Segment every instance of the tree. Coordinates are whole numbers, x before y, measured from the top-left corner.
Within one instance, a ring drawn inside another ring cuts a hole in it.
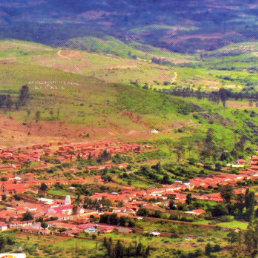
[[[213,158],[215,161],[217,154],[218,156],[218,150],[216,142],[215,133],[214,129],[210,128],[207,131],[206,136],[204,140],[204,147],[202,152],[201,153],[202,158],[205,160],[207,158]]]
[[[176,209],[176,205],[174,200],[172,199],[170,199],[169,203],[169,207],[171,210],[175,210]]]
[[[255,193],[253,191],[249,191],[249,188],[246,192],[245,199],[245,205],[246,209],[245,218],[247,221],[251,221],[253,218],[255,206],[256,203],[255,198]]]
[[[245,198],[244,194],[239,194],[237,195],[236,196],[236,200],[235,207],[237,211],[237,215],[236,213],[237,218],[240,218],[240,220],[243,216],[243,210],[245,206],[244,200],[245,202]]]
[[[41,114],[40,111],[36,111],[35,115],[35,119],[37,123],[40,119]]]
[[[22,221],[26,221],[33,220],[33,215],[29,212],[27,212],[23,214],[22,217]]]
[[[228,240],[231,244],[231,250],[232,248],[233,243],[237,242],[238,238],[238,233],[234,231],[230,231],[232,232],[228,233],[227,238],[228,236]]]
[[[236,153],[240,153],[240,154],[244,152],[244,148],[246,144],[247,140],[247,137],[244,135],[242,135],[237,143],[235,143],[234,149],[238,152]]]
[[[0,236],[0,250],[1,252],[4,248],[6,244],[6,239],[2,236]]]
[[[253,255],[252,257],[256,257],[258,248],[258,220],[256,219],[255,221],[251,221],[248,226],[248,230],[246,231],[244,236],[245,242],[247,249],[247,251]]]
[[[167,185],[171,184],[171,182],[168,175],[166,175],[168,174],[164,175],[162,181],[161,179],[161,184],[169,184]]]
[[[41,183],[40,187],[39,188],[40,190],[44,192],[48,190],[48,186],[44,183]]]
[[[15,193],[14,198],[16,201],[20,201],[21,200],[21,196],[16,194]]]
[[[13,102],[10,95],[7,95],[6,102],[6,106],[8,109],[12,109],[11,108],[13,104]]]
[[[223,186],[220,191],[221,193],[222,198],[224,199],[227,204],[229,204],[233,198],[235,193],[234,187],[231,185],[225,185],[227,186]]]
[[[147,246],[147,247],[145,251],[144,257],[149,257],[150,253],[150,246]]]
[[[136,256],[140,256],[142,253],[142,251],[143,247],[141,243],[138,243],[138,244],[136,248]]]
[[[186,197],[186,202],[189,206],[191,204],[192,200],[192,194],[190,193],[188,193]]]
[[[219,92],[219,97],[224,107],[226,106],[226,102],[230,95],[230,94],[229,90],[222,88],[221,87],[219,91],[218,94]]]
[[[212,246],[209,242],[205,247],[205,253],[208,257],[210,255],[213,249],[212,250]]]
[[[21,106],[25,105],[26,101],[29,97],[29,87],[26,85],[25,85],[21,87],[19,94],[19,100],[18,105]]]
[[[98,161],[100,163],[106,162],[112,159],[112,155],[111,154],[108,150],[104,150],[102,154],[99,156]]]
[[[123,245],[122,245],[120,240],[118,240],[115,247],[114,252],[114,256],[120,258],[118,257],[123,257],[124,251]]]
[[[48,224],[45,222],[41,222],[41,226],[44,230],[45,229],[48,227]]]
[[[213,217],[219,217],[224,215],[228,215],[228,210],[225,205],[226,204],[220,203],[218,204],[212,208],[211,212]]]
[[[213,248],[213,252],[217,252],[221,251],[221,246],[218,244],[216,244]]]
[[[185,149],[184,145],[180,144],[177,144],[175,147],[175,149],[177,157],[177,162],[180,162],[182,158],[183,158],[185,153]]]
[[[146,208],[141,208],[137,211],[137,215],[140,216],[149,216],[150,215],[150,211]]]

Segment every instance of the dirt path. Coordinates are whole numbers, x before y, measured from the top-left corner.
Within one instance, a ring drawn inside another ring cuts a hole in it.
[[[57,55],[62,58],[70,60],[72,59],[62,54],[62,50],[58,50]]]
[[[171,81],[172,84],[176,82],[178,76],[177,72],[174,72],[174,76]]]

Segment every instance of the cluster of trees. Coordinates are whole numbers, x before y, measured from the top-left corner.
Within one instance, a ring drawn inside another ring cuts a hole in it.
[[[28,221],[33,220],[33,216],[31,212],[27,212],[23,214],[22,217],[22,221]]]
[[[118,217],[117,214],[113,213],[114,214],[101,214],[99,222],[102,223],[112,225],[128,227],[135,227],[135,223],[134,219],[133,219],[129,217],[124,216]]]
[[[4,108],[11,109],[15,104],[15,106],[17,110],[20,106],[24,106],[27,102],[28,101],[30,96],[29,91],[29,87],[26,85],[25,85],[20,88],[18,99],[14,101],[11,95],[9,94],[1,94],[0,97],[0,108]]]
[[[241,231],[235,232],[237,231],[232,231],[227,235],[228,241],[230,244],[231,251],[233,255],[233,257],[257,257],[258,251],[257,247],[258,245],[258,219],[251,220],[246,231],[245,232]]]
[[[168,176],[164,170],[159,170],[159,171],[152,167],[147,166],[149,165],[143,165],[145,166],[141,166],[139,170],[135,173],[138,175],[140,175],[144,176],[144,177],[159,183],[167,184],[171,184],[172,182],[170,181]]]
[[[120,164],[125,162],[130,163],[134,160],[133,159],[131,156],[126,155],[122,155],[118,153],[114,155],[112,159],[112,162],[116,164]]]
[[[97,162],[101,164],[106,162],[112,160],[112,155],[108,150],[104,150],[103,153],[101,153],[97,160]]]
[[[161,218],[162,216],[162,212],[159,210],[155,210],[153,211],[148,209],[144,207],[142,207],[137,211],[137,215],[139,216],[150,217]]]
[[[232,150],[225,150],[222,143],[216,138],[214,129],[210,128],[207,131],[206,135],[202,142],[202,145],[200,149],[200,160],[205,164],[207,164],[207,168],[211,169],[212,168],[212,164],[216,164],[215,165],[214,169],[219,170],[221,169],[224,162],[231,162],[246,155],[250,155],[254,154],[254,150],[249,146],[248,145],[249,140],[250,142],[250,137],[249,137],[245,135],[241,135],[238,140],[234,143]]]
[[[199,89],[197,91],[192,88],[188,87],[183,87],[179,86],[181,87],[177,87],[170,89],[161,89],[160,91],[164,93],[176,96],[187,97],[195,97],[199,99],[206,98],[211,101],[217,103],[221,102],[225,108],[226,102],[230,99],[240,100],[247,99],[254,100],[254,101],[258,99],[258,92],[243,91],[241,92],[234,92],[230,90],[223,88],[219,89],[219,91],[205,92],[204,92]]]
[[[110,200],[103,197],[101,200],[93,200],[88,197],[85,197],[83,207],[86,209],[93,209],[100,210],[104,211],[109,209],[112,205],[112,202]]]
[[[253,218],[258,217],[258,209],[255,210],[256,202],[255,197],[255,193],[252,191],[247,190],[245,194],[235,194],[235,190],[233,186],[231,185],[227,185],[223,187],[222,186],[220,191],[222,196],[224,200],[224,203],[220,203],[210,209],[211,213],[213,217],[220,217],[229,215],[242,220],[251,221]]]
[[[104,247],[107,249],[107,253],[108,257],[114,258],[131,257],[142,257],[146,258],[150,256],[150,248],[149,246],[145,248],[141,243],[139,243],[135,242],[134,245],[131,244],[127,247],[124,243],[119,240],[115,243],[114,244],[112,238],[107,239],[105,236],[104,241]]]
[[[8,246],[11,246],[15,244],[15,241],[11,238],[7,236],[2,236],[1,234],[0,239],[0,252],[2,252],[3,253]]]
[[[161,58],[153,57],[151,61],[153,62],[151,63],[166,65],[173,65],[173,63],[163,58]]]
[[[174,196],[170,196],[169,199],[169,208],[172,210],[176,210],[174,209],[185,211],[190,210],[197,209],[202,207],[202,204],[195,198],[193,198],[191,193],[188,193],[186,197],[186,202],[184,203],[180,203],[180,202],[176,205],[175,201],[175,197]]]
[[[208,243],[205,247],[205,254],[208,256],[210,256],[212,252],[217,252],[221,251],[221,249],[220,245],[216,244],[217,245],[212,246],[212,244]]]
[[[205,175],[208,173],[202,168],[195,168],[179,164],[171,163],[162,164],[159,162],[155,165],[151,166],[145,165],[141,166],[135,174],[140,175],[155,182],[155,183],[166,184],[168,185],[173,183],[174,180],[179,180],[186,181],[190,178],[198,177],[199,176]]]

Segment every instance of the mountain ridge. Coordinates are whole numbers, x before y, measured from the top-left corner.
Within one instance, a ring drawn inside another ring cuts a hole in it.
[[[258,39],[256,18],[258,6],[255,1],[244,2],[237,0],[218,1],[206,0],[200,4],[195,1],[169,1],[165,0],[159,1],[121,1],[117,2],[105,0],[96,2],[91,0],[85,2],[77,1],[61,1],[57,0],[47,1],[28,0],[24,1],[13,1],[0,2],[0,39],[11,38],[35,41],[56,46],[69,39],[88,36],[102,36],[107,35],[115,37],[125,42],[135,41],[157,47],[164,48],[181,53],[214,50],[234,42],[253,41]]]

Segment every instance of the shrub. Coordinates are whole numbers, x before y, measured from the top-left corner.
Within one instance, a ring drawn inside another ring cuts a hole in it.
[[[235,219],[234,218],[233,216],[226,215],[221,217],[218,219],[222,222],[231,222]]]

